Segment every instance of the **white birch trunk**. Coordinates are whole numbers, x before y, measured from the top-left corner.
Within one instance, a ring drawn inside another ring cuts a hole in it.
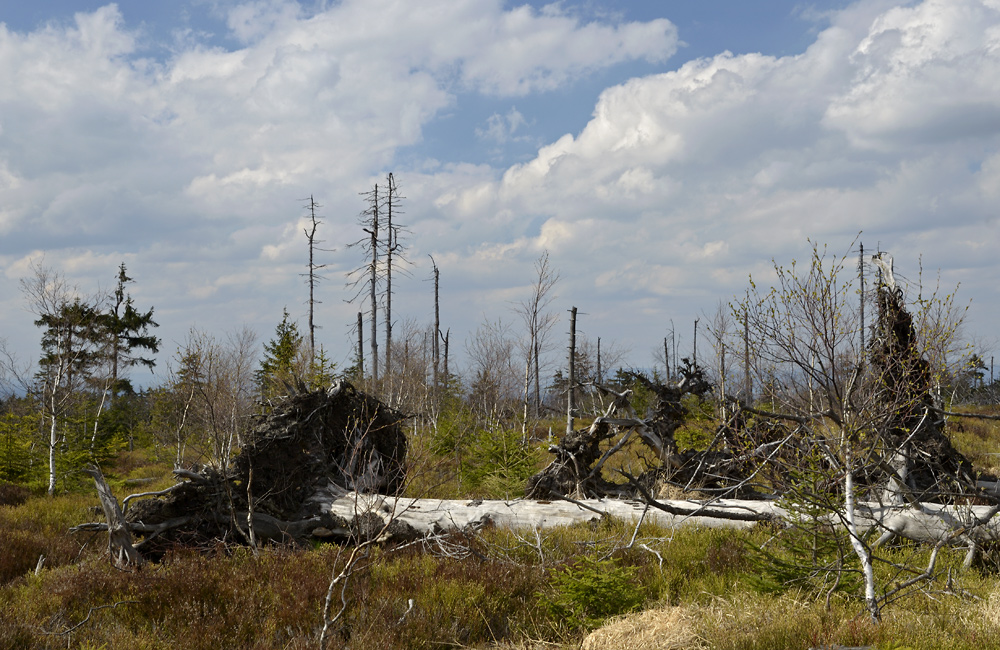
[[[845,476],[845,519],[852,548],[857,556],[861,565],[864,578],[866,604],[870,612],[872,620],[876,622],[880,619],[879,608],[876,598],[874,574],[870,551],[860,538],[855,515],[853,472],[849,452],[848,455]]]
[[[56,447],[58,442],[57,427],[57,416],[55,410],[55,398],[53,395],[51,403],[51,411],[50,415],[51,421],[48,459],[49,463],[49,471],[48,496],[54,496],[56,481]]]

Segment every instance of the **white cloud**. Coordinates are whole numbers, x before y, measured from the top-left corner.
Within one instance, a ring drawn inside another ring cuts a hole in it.
[[[971,242],[996,240],[998,222],[993,204],[999,191],[1000,79],[1000,12],[977,0],[929,1],[912,7],[888,8],[883,4],[861,3],[838,15],[805,54],[781,58],[724,54],[687,63],[675,71],[629,80],[602,93],[590,122],[580,133],[566,135],[540,148],[535,159],[509,168],[500,180],[476,187],[475,196],[491,196],[490,210],[542,216],[535,233],[511,232],[522,243],[521,264],[529,264],[532,249],[553,249],[555,262],[572,266],[572,291],[582,296],[597,290],[638,305],[647,291],[674,295],[679,283],[708,302],[739,291],[749,272],[764,258],[789,259],[806,246],[806,237],[847,247],[860,230],[867,244],[893,248],[914,268],[921,253],[925,264],[944,266],[952,281],[969,280],[962,268],[987,254]],[[980,308],[993,311],[994,291]]]
[[[829,105],[825,123],[842,130],[859,146],[894,148],[906,144],[932,144],[964,137],[990,137],[1000,132],[1000,89],[994,81],[1000,74],[1000,7],[977,1],[928,0],[916,6],[893,8],[878,17],[850,57],[855,76],[850,86]]]
[[[418,5],[400,0],[345,0],[310,14],[288,0],[228,3],[226,23],[241,46],[231,51],[199,44],[202,32],[176,33],[171,58],[160,62],[143,58],[138,38],[114,4],[29,33],[14,32],[0,24],[0,263],[8,275],[32,249],[53,250],[49,261],[80,275],[80,283],[107,285],[117,265],[99,270],[104,261],[129,259],[130,270],[165,313],[225,314],[226,319],[271,308],[226,307],[264,298],[274,285],[286,294],[299,289],[299,270],[287,267],[303,244],[300,229],[285,226],[302,216],[298,199],[315,192],[326,205],[328,232],[337,232],[326,261],[337,286],[344,269],[353,267],[354,251],[343,250],[360,205],[357,194],[388,168],[401,148],[419,145],[426,125],[468,91],[513,96],[552,90],[592,72],[630,60],[665,61],[676,49],[676,31],[666,19],[643,23],[586,23],[557,8],[506,7],[502,0],[429,0]],[[481,211],[495,204],[495,190],[483,183],[495,177],[495,170],[417,160],[405,183],[410,201],[437,202],[469,218],[463,223],[420,212],[412,218],[440,238],[413,244],[422,254],[448,242],[460,247],[478,239],[480,221],[499,233],[517,216],[502,208],[481,219]],[[515,108],[500,116],[503,138],[519,138],[528,120]],[[0,289],[3,305],[15,300],[16,289]],[[475,178],[484,191],[467,190]],[[326,301],[335,311],[340,300]]]
[[[786,260],[802,252],[807,237],[846,247],[860,229],[867,244],[893,249],[900,264],[924,252],[924,264],[995,300],[996,266],[983,242],[997,239],[996,199],[1000,192],[1000,68],[1000,16],[994,2],[930,0],[896,7],[887,0],[861,1],[834,15],[806,52],[790,57],[721,53],[659,73],[622,81],[601,93],[585,129],[550,138],[531,159],[504,169],[428,157],[420,148],[427,126],[477,92],[492,104],[465,127],[499,146],[535,134],[540,107],[565,100],[554,89],[625,61],[664,62],[676,51],[678,35],[670,22],[585,22],[560,3],[538,10],[494,0],[345,0],[308,15],[297,3],[277,0],[231,4],[227,21],[240,47],[232,51],[197,44],[197,33],[177,40],[174,58],[159,62],[142,59],[134,36],[114,5],[28,34],[0,30],[0,271],[12,278],[36,250],[52,251],[49,261],[67,260],[84,284],[108,284],[122,258],[152,303],[175,324],[174,341],[193,323],[238,326],[243,317],[277,321],[282,305],[303,311],[301,199],[314,193],[323,205],[330,295],[323,301],[328,335],[337,340],[356,307],[341,305],[342,273],[357,265],[355,218],[363,205],[358,195],[392,168],[403,189],[413,271],[411,291],[400,296],[399,312],[421,319],[428,313],[424,264],[430,252],[439,263],[455,332],[472,331],[482,312],[501,313],[513,287],[530,282],[531,262],[546,248],[563,277],[559,299],[589,312],[590,332],[639,339],[740,290],[748,273],[765,274],[769,257]],[[15,304],[16,282],[0,288],[0,305]]]
[[[513,106],[509,111],[505,114],[494,113],[487,119],[485,127],[477,127],[474,132],[478,138],[502,145],[512,140],[523,141],[527,138],[514,135],[522,126],[527,124],[526,118]]]

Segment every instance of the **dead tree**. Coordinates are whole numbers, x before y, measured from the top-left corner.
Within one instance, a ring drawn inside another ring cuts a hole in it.
[[[638,489],[631,481],[615,483],[602,475],[606,462],[629,443],[633,435],[653,451],[654,457],[650,473],[640,478],[642,489],[649,489],[662,468],[672,472],[683,467],[686,460],[678,452],[673,433],[685,422],[687,411],[681,400],[690,395],[699,399],[712,389],[704,377],[702,371],[685,359],[679,382],[665,385],[655,383],[639,373],[629,373],[634,381],[655,396],[655,403],[647,417],[638,417],[631,405],[631,390],[619,393],[595,383],[593,387],[611,397],[611,402],[604,414],[596,418],[588,428],[568,432],[558,444],[550,446],[549,451],[556,457],[546,468],[529,479],[526,488],[526,496],[541,499],[571,495],[577,498],[616,496],[640,497]]]
[[[131,531],[118,503],[99,468],[92,463],[82,470],[93,478],[104,515],[107,523],[106,528],[109,534],[109,553],[113,563],[118,568],[135,567],[140,566],[144,563],[144,559],[133,545]]]
[[[576,323],[577,309],[575,306],[571,308],[568,355],[567,409],[566,414],[567,421],[566,428],[567,437],[573,433],[575,403],[574,398],[576,387],[575,367],[576,347]]]
[[[371,190],[362,194],[369,206],[359,216],[359,224],[367,235],[349,245],[349,247],[360,247],[365,255],[366,263],[348,273],[348,288],[357,290],[348,302],[353,302],[367,292],[369,301],[371,364],[372,379],[378,381],[379,365],[377,334],[378,302],[378,291],[380,280],[379,266],[382,254],[382,243],[380,237],[380,230],[382,223],[380,217],[381,197],[377,182]]]
[[[390,378],[392,370],[391,366],[393,353],[392,346],[392,299],[393,295],[392,280],[394,267],[405,264],[406,260],[403,254],[405,247],[399,240],[400,233],[405,232],[405,227],[394,221],[394,217],[400,214],[401,201],[404,197],[400,196],[393,174],[389,172],[387,176],[383,201],[385,220],[384,264],[385,284],[384,302],[385,308],[385,376]]]
[[[441,331],[440,326],[439,293],[439,282],[440,276],[438,267],[433,257],[429,255],[432,263],[434,288],[434,321],[432,343],[432,377],[435,402],[436,401],[439,388],[440,346]]]
[[[363,537],[364,519],[350,521],[334,516],[323,504],[349,491],[368,493],[397,494],[404,485],[407,442],[401,426],[404,416],[347,382],[338,382],[326,390],[296,392],[274,405],[267,414],[257,416],[240,450],[230,464],[174,470],[181,482],[163,491],[129,496],[122,505],[137,499],[120,522],[111,509],[107,524],[82,524],[76,530],[112,530],[114,547],[126,553],[132,533],[142,538],[134,547],[148,559],[155,559],[174,543],[208,547],[218,541],[248,545],[255,536],[260,542],[305,543],[312,539],[346,539]]]
[[[550,268],[547,250],[535,261],[535,277],[530,296],[515,306],[515,311],[521,316],[526,332],[526,339],[523,343],[525,358],[522,431],[523,437],[527,439],[529,405],[533,405],[533,415],[537,420],[540,410],[540,357],[546,346],[547,336],[557,321],[556,315],[545,311],[554,298],[552,292],[559,279],[559,274]],[[532,397],[532,379],[533,381],[533,400]]]
[[[315,299],[315,289],[318,282],[324,279],[318,272],[327,266],[326,264],[317,264],[315,258],[315,251],[331,252],[331,249],[325,249],[317,247],[323,241],[316,238],[317,226],[323,223],[317,216],[316,209],[322,207],[315,202],[314,198],[311,194],[307,203],[310,220],[310,226],[304,229],[308,244],[309,258],[307,269],[307,273],[303,274],[307,279],[309,290],[309,325],[310,357],[311,361],[315,361],[315,331],[318,327],[315,323],[315,305],[322,302]]]

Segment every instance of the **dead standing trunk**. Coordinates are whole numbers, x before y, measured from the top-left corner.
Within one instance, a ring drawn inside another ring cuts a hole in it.
[[[115,566],[119,568],[133,567],[142,565],[144,561],[142,557],[132,544],[132,537],[129,526],[100,469],[95,465],[90,465],[83,470],[94,479],[96,488],[107,524],[107,529],[109,533],[109,552]]]
[[[575,306],[571,308],[570,329],[570,335],[568,353],[568,373],[567,396],[567,408],[566,415],[567,419],[566,430],[567,437],[573,433],[575,404],[574,397],[576,386],[575,376],[576,330],[576,321],[577,309]]]

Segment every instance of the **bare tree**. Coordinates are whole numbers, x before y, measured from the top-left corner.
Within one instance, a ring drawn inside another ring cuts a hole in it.
[[[220,341],[211,335],[197,330],[191,330],[184,345],[184,357],[190,360],[191,371],[201,379],[194,384],[197,388],[199,408],[204,415],[204,425],[210,434],[211,458],[223,471],[228,467],[235,447],[239,446],[254,406],[254,397],[257,391],[254,373],[257,358],[256,333],[247,326],[228,334],[225,341]]]
[[[315,258],[316,251],[331,252],[332,250],[317,247],[324,241],[316,238],[316,233],[319,225],[323,223],[317,215],[316,210],[321,207],[311,194],[306,205],[309,212],[310,225],[304,229],[308,244],[309,258],[306,276],[309,289],[309,297],[308,301],[309,311],[309,352],[311,361],[315,359],[315,331],[318,327],[315,322],[315,305],[322,302],[315,299],[315,289],[317,284],[324,279],[318,272],[328,264],[317,264]]]
[[[895,280],[891,259],[879,255],[872,261],[882,271],[877,287],[878,324],[864,354],[861,349],[860,311],[847,255],[832,260],[816,245],[805,268],[775,266],[776,285],[765,293],[752,286],[747,299],[733,310],[735,319],[747,318],[755,355],[772,376],[757,378],[770,389],[773,406],[770,413],[746,406],[741,409],[755,418],[740,433],[749,444],[764,444],[772,453],[767,476],[789,502],[803,504],[807,511],[841,522],[863,578],[866,604],[872,620],[878,620],[882,606],[899,590],[878,591],[874,569],[878,544],[904,531],[906,521],[939,533],[939,545],[963,539],[976,548],[974,531],[983,523],[976,515],[958,516],[925,508],[923,500],[944,502],[980,493],[967,462],[951,446],[943,432],[943,415],[933,396],[930,367],[921,350],[916,322],[905,307],[903,290]],[[873,516],[886,533],[875,545],[862,533]],[[930,581],[932,565],[907,586]],[[830,489],[839,481],[841,490]]]
[[[567,392],[567,407],[566,411],[567,417],[566,434],[571,435],[574,427],[575,405],[574,397],[577,385],[576,370],[576,358],[577,354],[576,341],[577,309],[574,305],[570,311],[570,319],[569,340],[567,360],[568,369]]]
[[[929,295],[924,295],[922,267],[918,284],[917,310],[914,317],[922,351],[929,364],[935,388],[939,398],[943,398],[943,391],[949,387],[967,364],[972,348],[966,344],[964,333],[964,323],[968,308],[968,303],[962,305],[957,302],[957,287],[950,291],[942,290],[940,277],[936,277],[934,286]]]
[[[380,218],[381,199],[377,182],[371,190],[362,194],[369,206],[360,214],[359,223],[366,235],[348,246],[359,247],[364,251],[366,263],[348,274],[348,287],[357,291],[349,302],[354,302],[367,291],[369,299],[371,366],[372,378],[377,382],[379,370],[377,334],[378,300],[378,290],[380,279],[379,267],[382,253],[382,244],[380,238],[380,230],[382,223]]]
[[[165,382],[150,393],[152,422],[155,434],[160,442],[174,448],[174,468],[178,469],[182,467],[188,442],[194,429],[198,427],[195,399],[199,392],[198,384],[202,381],[201,368],[201,356],[189,348],[181,347],[176,351],[174,358],[167,364]]]
[[[470,366],[470,399],[478,415],[491,420],[497,420],[517,398],[518,390],[513,358],[516,345],[509,325],[499,320],[492,322],[485,319],[472,337],[468,339],[465,346]]]
[[[714,380],[721,419],[725,421],[728,417],[727,408],[727,397],[732,391],[732,382],[729,376],[733,362],[735,343],[732,330],[733,324],[731,309],[720,301],[708,324],[708,329],[712,338],[711,342],[715,353],[711,369]]]
[[[433,257],[429,255],[432,263],[434,288],[434,318],[432,342],[432,375],[433,389],[436,400],[439,387],[440,361],[440,344],[443,338],[440,328],[440,313],[439,290],[440,275],[438,267]]]
[[[372,379],[377,382],[379,377],[379,358],[377,338],[378,315],[380,300],[384,311],[385,331],[384,372],[387,376],[392,371],[392,292],[393,272],[407,262],[403,254],[405,247],[399,239],[406,228],[395,221],[400,212],[402,197],[399,193],[394,176],[390,173],[381,191],[377,182],[371,190],[362,194],[368,206],[361,214],[359,222],[366,236],[348,246],[361,247],[365,254],[366,264],[348,273],[348,287],[357,291],[350,301],[351,303],[367,292],[369,301],[371,365]]]
[[[552,292],[559,279],[559,274],[550,267],[549,255],[546,250],[536,261],[534,267],[534,279],[529,297],[523,300],[515,306],[515,311],[521,318],[525,329],[526,337],[522,342],[522,349],[525,359],[523,402],[522,435],[527,438],[529,406],[533,407],[533,416],[537,419],[540,413],[540,357],[547,347],[547,338],[558,319],[557,314],[546,311],[555,297]],[[533,382],[533,398],[531,392]]]
[[[392,304],[393,290],[392,286],[393,268],[406,263],[403,253],[405,247],[399,240],[400,233],[405,232],[405,227],[399,224],[393,217],[399,217],[402,197],[400,194],[393,173],[388,173],[386,180],[386,187],[384,199],[385,229],[385,240],[384,244],[385,258],[385,294],[384,298],[385,310],[385,374],[388,378],[392,371],[392,330],[393,326],[392,315]]]

